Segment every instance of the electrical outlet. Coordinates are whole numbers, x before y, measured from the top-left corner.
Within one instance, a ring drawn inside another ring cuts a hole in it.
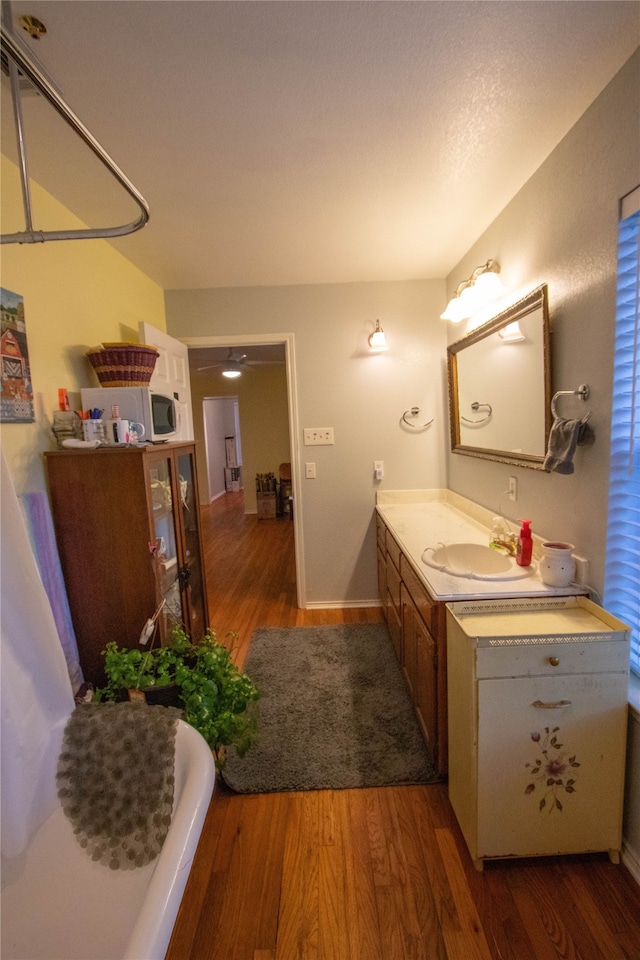
[[[588,584],[589,580],[589,570],[590,564],[589,560],[577,555],[573,555],[576,567],[575,582],[582,584]]]
[[[333,428],[304,428],[303,433],[304,445],[334,445],[334,433]]]
[[[378,481],[383,479],[384,475],[384,462],[373,460],[374,474],[374,479]]]
[[[517,501],[517,481],[516,477],[511,476],[509,479],[509,483],[508,490],[509,500],[513,501]]]

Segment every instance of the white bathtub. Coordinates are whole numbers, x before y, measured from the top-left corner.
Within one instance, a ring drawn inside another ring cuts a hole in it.
[[[56,809],[37,832],[23,854],[3,862],[2,893],[2,960],[162,960],[165,955],[214,786],[215,768],[211,752],[201,735],[180,720],[176,737],[174,810],[170,829],[159,858],[145,867],[129,871],[114,871],[94,862],[80,847],[61,808]]]

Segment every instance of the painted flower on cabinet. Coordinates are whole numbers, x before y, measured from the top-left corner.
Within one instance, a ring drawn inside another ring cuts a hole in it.
[[[570,755],[558,738],[560,727],[545,727],[543,733],[537,731],[531,732],[531,740],[538,745],[538,757],[532,762],[525,763],[530,779],[524,791],[527,795],[542,791],[542,796],[539,802],[539,811],[541,812],[548,807],[550,813],[554,810],[563,811],[563,805],[560,797],[562,793],[571,794],[576,791],[576,780],[573,772],[581,765],[577,761],[575,755]]]

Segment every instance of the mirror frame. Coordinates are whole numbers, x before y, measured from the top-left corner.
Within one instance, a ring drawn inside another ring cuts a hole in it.
[[[462,350],[492,335],[510,323],[521,319],[536,310],[542,308],[543,334],[543,368],[541,372],[543,379],[545,438],[545,449],[547,444],[551,425],[551,374],[550,351],[550,327],[548,305],[547,285],[543,284],[487,322],[472,331],[461,339],[448,346],[447,353],[451,447],[453,453],[519,466],[542,470],[545,456],[465,445],[461,443],[457,355]]]

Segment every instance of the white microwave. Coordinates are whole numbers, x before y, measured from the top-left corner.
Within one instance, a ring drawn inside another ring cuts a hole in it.
[[[117,404],[120,418],[140,423],[145,427],[144,439],[156,443],[180,438],[179,407],[175,397],[169,396],[148,387],[100,387],[81,389],[82,410],[97,408],[103,411],[102,418],[106,420],[112,418],[112,406]]]

